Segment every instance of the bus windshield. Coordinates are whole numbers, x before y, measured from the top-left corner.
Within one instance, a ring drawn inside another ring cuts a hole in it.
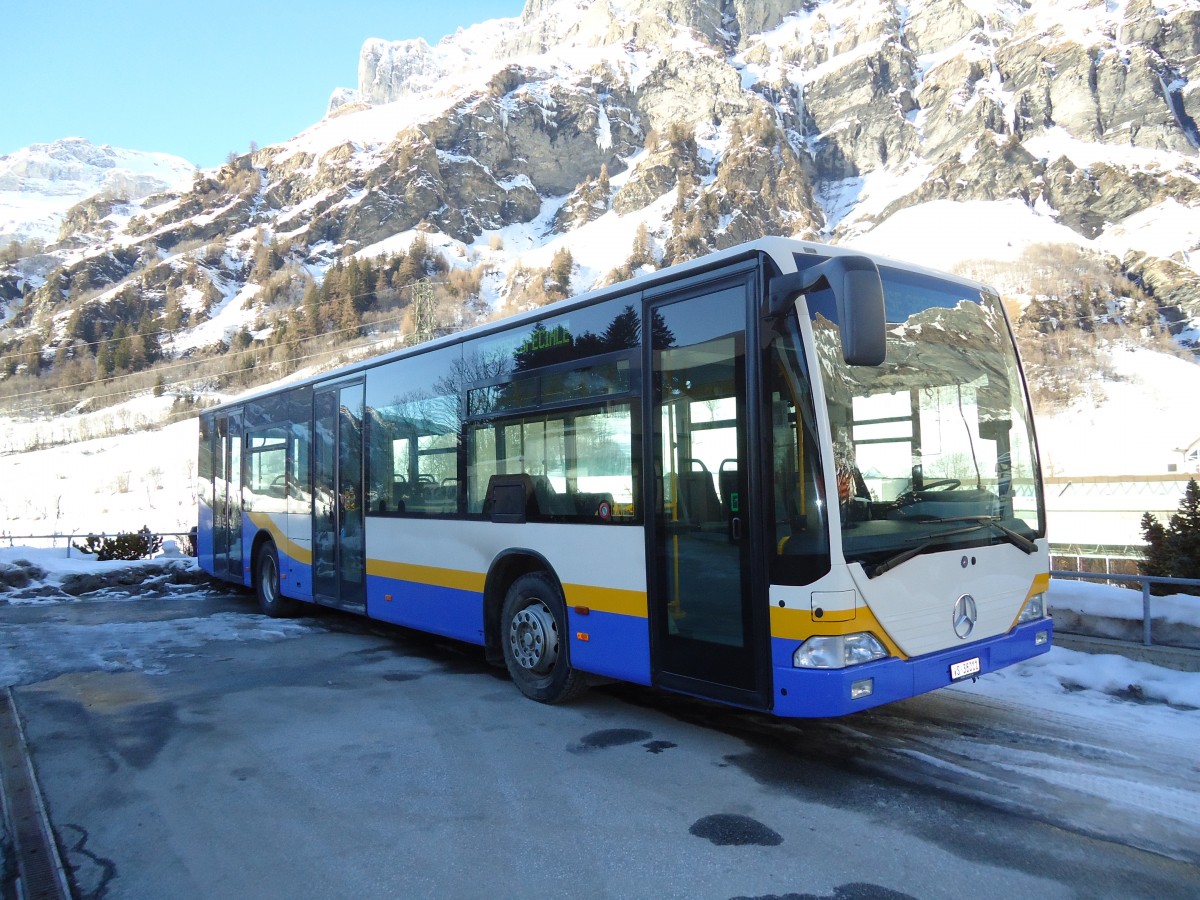
[[[861,563],[874,576],[922,552],[1006,542],[1033,553],[1032,539],[1044,535],[1044,517],[1031,419],[1011,334],[998,297],[977,287],[896,268],[881,267],[888,326],[886,362],[879,366],[851,366],[844,362],[836,311],[830,291],[812,292],[806,299],[830,423],[844,558]]]

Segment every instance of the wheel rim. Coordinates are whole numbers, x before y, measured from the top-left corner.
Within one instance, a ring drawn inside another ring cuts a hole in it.
[[[550,610],[540,601],[535,601],[515,614],[510,624],[509,633],[509,642],[513,657],[519,666],[530,671],[544,673],[553,668],[558,656],[559,638],[557,625]]]
[[[264,557],[261,572],[261,587],[264,598],[269,603],[274,602],[277,595],[277,571],[274,557],[267,553]]]

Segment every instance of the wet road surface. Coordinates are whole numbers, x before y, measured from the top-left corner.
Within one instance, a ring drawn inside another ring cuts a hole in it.
[[[947,691],[848,719],[787,722],[630,686],[607,685],[562,708],[529,702],[473,648],[329,612],[286,622],[264,619],[239,595],[211,594],[165,599],[0,607],[0,649],[53,823],[80,897],[640,897],[783,898],[1194,897],[1200,895],[1200,844],[1191,803],[1196,755],[1168,746],[1137,754],[1137,736],[1091,736],[1067,716],[1031,717],[1027,708]],[[1125,772],[1125,788],[1146,802],[1113,803],[1121,791],[1105,784]]]

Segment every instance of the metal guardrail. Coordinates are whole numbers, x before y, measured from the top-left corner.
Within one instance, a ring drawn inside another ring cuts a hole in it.
[[[1051,570],[1049,574],[1057,578],[1070,578],[1105,582],[1110,581],[1120,581],[1140,584],[1143,608],[1143,645],[1152,647],[1151,584],[1157,584],[1200,588],[1200,579],[1187,579],[1139,575],[1126,575],[1099,573],[1088,573],[1065,570]],[[1196,600],[1200,604],[1200,596]]]
[[[0,545],[7,543],[11,548],[15,541],[32,540],[47,540],[56,542],[53,548],[57,548],[57,541],[66,539],[66,556],[70,559],[72,549],[78,549],[73,542],[77,539],[85,540],[92,535],[102,539],[125,534],[137,534],[138,532],[117,531],[113,532],[77,531],[69,534],[64,533],[19,535],[0,533]],[[150,536],[189,538],[194,534],[194,531],[151,531]]]

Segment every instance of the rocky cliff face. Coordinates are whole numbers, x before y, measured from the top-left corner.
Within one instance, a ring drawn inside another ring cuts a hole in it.
[[[198,253],[209,261],[200,274],[240,303],[254,303],[256,246],[277,246],[317,279],[339,255],[380,252],[421,232],[447,247],[452,266],[486,256],[492,269],[509,270],[568,246],[577,259],[574,289],[584,288],[628,259],[635,229],[644,230],[659,265],[769,233],[852,241],[904,209],[935,201],[1020,202],[1033,217],[1050,218],[1086,245],[1114,256],[1154,297],[1186,317],[1200,315],[1200,227],[1152,243],[1120,225],[1168,206],[1200,216],[1200,0],[594,0],[529,0],[520,18],[483,23],[438,42],[368,40],[361,51],[358,87],[335,91],[327,117],[308,131],[203,176],[133,218],[93,201],[77,210],[40,270],[27,261],[0,280],[10,311],[9,332],[41,328],[52,344],[61,331],[76,274],[92,294],[110,284],[113,297],[132,280],[162,304]],[[596,248],[615,234],[626,236],[602,255]],[[504,279],[489,303],[504,303]],[[98,257],[123,261],[98,267]]]
[[[90,233],[92,225],[86,213],[69,222],[67,212],[77,203],[136,203],[155,193],[186,188],[196,168],[185,160],[165,154],[147,153],[95,145],[81,138],[68,138],[49,144],[34,145],[0,158],[0,242],[36,240],[48,243],[61,239],[75,241],[79,235]]]

